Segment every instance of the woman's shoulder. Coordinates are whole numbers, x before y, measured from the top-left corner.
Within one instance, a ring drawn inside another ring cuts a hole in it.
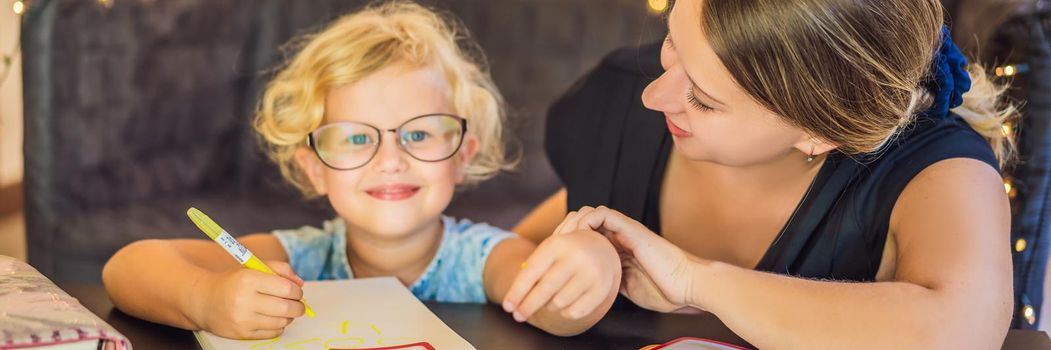
[[[914,195],[919,189],[926,193],[955,193],[956,198],[966,197],[971,189],[960,189],[962,177],[975,177],[996,174],[997,160],[989,144],[962,119],[955,116],[949,118],[919,120],[904,130],[877,153],[861,156],[849,156],[839,153],[829,156],[807,194],[799,205],[795,214],[761,263],[761,269],[813,278],[833,278],[849,280],[874,280],[881,265],[885,243],[891,228],[891,216],[908,186]],[[910,215],[929,216],[931,208],[920,210],[908,209]]]
[[[666,153],[669,140],[666,125],[661,114],[645,107],[641,99],[641,91],[661,73],[659,58],[660,45],[658,43],[636,48],[626,48],[615,51],[602,60],[600,64],[582,77],[552,105],[548,111],[544,145],[550,163],[569,193],[570,201],[592,204],[611,204],[604,201],[610,192],[617,189],[614,179],[632,183],[632,187],[647,186],[649,173]]]
[[[859,157],[855,160],[872,180],[882,180],[902,187],[923,170],[943,160],[959,158],[973,159],[987,164],[995,169],[999,170],[999,163],[989,143],[960,117],[955,115],[940,119],[920,119],[910,125],[878,152],[872,155]]]
[[[627,47],[616,50],[604,57],[597,66],[586,73],[570,86],[551,106],[548,111],[547,136],[548,140],[561,135],[582,136],[586,135],[573,135],[573,131],[587,131],[588,136],[599,129],[591,128],[583,130],[569,129],[569,127],[592,125],[598,118],[611,117],[627,112],[633,106],[648,110],[641,106],[641,89],[658,77],[664,71],[659,62],[660,44],[650,44],[638,47]],[[547,146],[557,146],[549,142]]]
[[[825,179],[822,187],[831,191],[843,191],[838,195],[833,196],[835,203],[831,208],[839,208],[838,215],[831,216],[852,222],[851,226],[865,232],[871,237],[882,237],[888,228],[890,216],[899,198],[907,186],[924,171],[941,162],[954,159],[968,159],[980,162],[998,171],[999,167],[998,160],[988,142],[957,115],[937,120],[929,119],[919,120],[909,126],[876,153],[869,155],[849,157],[839,154],[829,170],[830,175]]]
[[[663,40],[639,46],[631,46],[619,48],[606,55],[600,62],[599,69],[618,70],[633,74],[641,74],[655,78],[663,72],[660,61],[660,53],[663,42]]]

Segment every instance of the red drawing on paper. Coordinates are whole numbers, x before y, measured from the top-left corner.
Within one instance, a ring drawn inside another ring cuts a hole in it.
[[[426,342],[416,342],[418,343],[407,344],[401,345],[380,347],[374,348],[356,348],[353,350],[400,350],[404,349],[409,350],[435,350],[435,348],[430,344]],[[332,348],[328,350],[352,350],[350,349]]]

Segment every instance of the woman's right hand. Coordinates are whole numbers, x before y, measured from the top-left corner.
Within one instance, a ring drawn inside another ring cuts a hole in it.
[[[190,318],[201,328],[217,335],[234,339],[267,339],[279,336],[292,321],[304,313],[304,306],[301,302],[303,280],[298,277],[287,263],[278,261],[265,262],[277,275],[273,275],[245,268],[238,268],[203,277],[195,287],[199,292],[194,294],[196,300],[192,302],[193,314]]]
[[[639,306],[654,311],[669,313],[695,314],[704,312],[702,310],[682,304],[675,303],[668,299],[650,276],[633,256],[621,254],[622,266],[623,270],[622,275],[622,284],[620,289],[620,293]]]

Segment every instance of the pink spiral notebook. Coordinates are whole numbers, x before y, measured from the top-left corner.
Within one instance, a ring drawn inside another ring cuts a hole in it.
[[[28,264],[8,256],[0,256],[0,350],[19,349],[77,350],[82,349],[131,350],[130,341],[79,303],[77,299],[70,296]]]

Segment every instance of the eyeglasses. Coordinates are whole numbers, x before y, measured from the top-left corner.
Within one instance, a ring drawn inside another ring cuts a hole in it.
[[[429,114],[412,118],[394,129],[383,130],[368,124],[353,122],[339,122],[325,125],[311,132],[308,137],[308,144],[324,164],[331,168],[339,170],[352,170],[364,166],[375,156],[382,142],[382,135],[386,132],[395,133],[398,146],[414,159],[425,162],[436,162],[450,159],[460,148],[467,129],[466,119],[458,116],[445,114]]]

